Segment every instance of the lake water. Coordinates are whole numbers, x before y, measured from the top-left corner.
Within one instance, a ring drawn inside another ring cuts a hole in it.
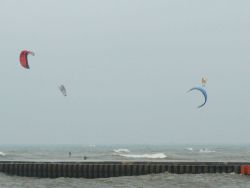
[[[46,160],[50,161],[54,160],[65,161],[84,160],[84,156],[86,156],[88,160],[155,160],[171,160],[198,161],[250,161],[250,145],[179,145],[172,146],[166,145],[112,145],[108,146],[90,145],[81,146],[61,145],[55,146],[35,145],[15,146],[4,145],[0,147],[0,160]],[[9,176],[4,174],[0,174],[0,187],[34,188],[35,187],[44,188],[53,187],[73,187],[78,188],[82,187],[95,188],[130,187],[139,187],[143,188],[156,187],[192,187],[196,188],[207,187],[228,187],[232,188],[237,187],[250,187],[250,176],[245,176],[237,174],[198,174],[200,175],[188,174],[181,175],[164,173],[163,174],[126,177],[120,177],[101,179],[87,179],[81,178],[77,179],[71,178],[44,179],[36,178]],[[72,155],[68,155],[70,151]]]

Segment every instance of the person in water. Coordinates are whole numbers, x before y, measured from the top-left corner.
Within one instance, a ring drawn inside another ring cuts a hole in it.
[[[69,159],[71,157],[72,153],[70,151],[69,154]]]

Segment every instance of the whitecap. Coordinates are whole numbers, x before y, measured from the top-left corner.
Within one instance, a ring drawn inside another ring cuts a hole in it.
[[[114,149],[113,151],[117,153],[129,153],[131,151],[125,148],[121,148],[119,149]]]
[[[190,147],[186,148],[185,149],[185,150],[192,151],[194,151],[194,149]]]
[[[0,152],[0,156],[5,157],[7,155],[3,152]]]
[[[201,153],[214,153],[215,151],[214,150],[210,150],[206,148],[203,148],[198,151]]]
[[[168,157],[163,153],[155,153],[153,154],[119,154],[119,156],[130,158],[142,158],[157,159],[163,159]]]

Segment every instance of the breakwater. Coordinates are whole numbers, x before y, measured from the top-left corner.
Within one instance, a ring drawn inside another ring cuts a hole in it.
[[[14,175],[30,177],[49,178],[67,177],[72,178],[103,178],[123,176],[134,176],[150,174],[156,174],[165,172],[179,174],[191,174],[214,173],[229,173],[246,174],[250,173],[249,167],[250,163],[242,162],[178,162],[160,161],[162,162],[154,161],[114,161],[70,162],[51,162],[11,161],[0,161],[0,172],[2,172],[10,175]]]

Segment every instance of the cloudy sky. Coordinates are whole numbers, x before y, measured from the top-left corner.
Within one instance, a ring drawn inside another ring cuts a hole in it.
[[[2,0],[0,4],[0,78],[1,84],[0,115],[0,144],[156,144],[217,143],[250,143],[250,38],[250,1],[244,0],[236,1],[230,0],[105,0]],[[199,92],[186,93],[191,87],[200,85],[200,78],[205,75],[208,79],[207,89],[208,97],[207,105],[201,109],[195,108],[204,101]],[[29,57],[30,70],[23,69],[19,63],[19,54],[22,49],[32,50],[37,55]],[[68,96],[64,98],[58,89],[59,84],[64,84],[68,91]]]

